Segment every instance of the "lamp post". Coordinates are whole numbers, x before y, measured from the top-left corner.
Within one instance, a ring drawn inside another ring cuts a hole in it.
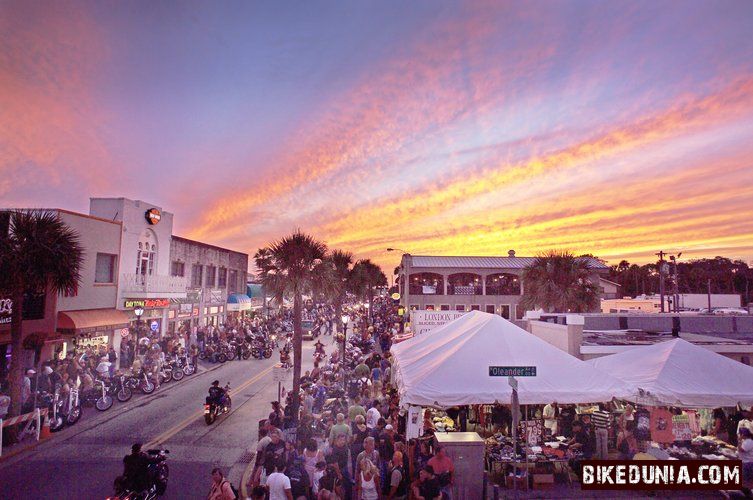
[[[347,380],[346,375],[345,356],[346,344],[347,332],[347,328],[350,318],[348,314],[343,314],[341,318],[342,324],[343,325],[341,363],[343,374],[343,389],[347,392],[346,383]]]
[[[144,308],[140,306],[137,306],[134,310],[134,314],[135,314],[137,318],[136,323],[136,344],[138,345],[140,338],[139,338],[141,330],[141,316],[142,316],[144,312]]]

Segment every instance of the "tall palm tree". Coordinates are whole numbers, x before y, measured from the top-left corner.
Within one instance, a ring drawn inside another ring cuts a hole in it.
[[[598,304],[598,286],[591,281],[592,271],[586,258],[577,258],[569,252],[555,251],[548,251],[536,258],[532,264],[524,269],[522,277],[524,290],[520,305],[528,310],[540,308],[548,312],[586,312],[594,310]]]
[[[369,317],[371,317],[373,304],[373,291],[375,287],[387,285],[387,279],[381,268],[368,259],[364,259],[357,261],[352,270],[352,274],[351,287],[354,293],[363,297],[368,301],[369,307]]]
[[[11,333],[12,353],[9,377],[11,397],[11,415],[19,415],[22,404],[21,397],[23,381],[22,353],[23,349],[23,317],[24,299],[27,294],[64,293],[73,293],[79,285],[83,254],[78,235],[64,224],[55,212],[40,210],[8,211],[0,213],[0,291],[12,299]]]
[[[253,257],[257,270],[257,276],[263,276],[267,271],[271,263],[271,253],[269,248],[259,248]],[[263,314],[265,313],[268,318],[269,315],[269,308],[267,302],[267,297],[266,290],[262,285],[263,299]]]
[[[260,270],[260,277],[264,288],[281,303],[285,295],[293,295],[293,324],[294,330],[293,347],[294,353],[293,376],[293,395],[298,395],[300,390],[301,361],[302,351],[302,318],[303,294],[309,292],[313,287],[317,274],[315,270],[321,263],[325,256],[327,249],[325,244],[298,230],[292,234],[274,243],[268,248],[270,255],[268,265]],[[292,413],[296,422],[298,418],[299,397],[292,397]]]
[[[331,264],[332,274],[331,286],[332,296],[332,302],[335,307],[335,323],[339,324],[338,330],[343,327],[339,320],[342,315],[342,310],[346,295],[348,291],[351,274],[351,264],[353,264],[353,254],[340,250],[334,250],[327,256],[327,260]]]

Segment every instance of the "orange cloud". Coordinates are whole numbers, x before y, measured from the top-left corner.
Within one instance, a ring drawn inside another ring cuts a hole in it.
[[[85,184],[93,188],[106,186],[108,175],[99,175],[99,170],[110,164],[109,154],[98,137],[97,127],[102,125],[103,117],[86,91],[96,77],[99,65],[106,57],[104,37],[93,20],[84,11],[71,4],[35,4],[31,2],[19,2],[11,9],[4,9],[0,21],[0,33],[4,43],[0,48],[0,169],[6,181],[5,186],[0,185],[0,195],[11,196],[10,185],[16,190],[23,186],[44,185],[51,187],[69,182],[73,178],[86,179]]]

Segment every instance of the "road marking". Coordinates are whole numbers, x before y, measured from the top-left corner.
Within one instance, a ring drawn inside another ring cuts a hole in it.
[[[185,428],[204,414],[203,404],[202,409],[194,413],[176,425],[172,427],[145,445],[144,444],[144,449],[154,448],[163,443]],[[272,371],[274,365],[264,370],[234,389],[230,389],[230,395],[238,393]]]
[[[242,475],[240,487],[240,491],[242,498],[247,498],[251,496],[248,490],[248,485],[251,479],[251,475],[254,470],[256,461],[256,455],[254,455],[254,459],[246,466]]]

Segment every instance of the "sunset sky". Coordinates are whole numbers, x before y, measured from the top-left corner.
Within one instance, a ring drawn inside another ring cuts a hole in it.
[[[510,248],[525,256],[556,247],[596,255],[611,261],[651,261],[653,252],[684,250],[683,258],[722,255],[753,261],[753,1],[541,1],[489,2],[389,1],[47,2],[12,0],[0,3],[0,206],[64,208],[87,212],[89,196],[120,196],[152,202],[175,214],[176,234],[251,253],[297,227],[360,258],[370,257],[390,271],[400,258],[384,250],[392,246],[417,254],[504,255]]]

